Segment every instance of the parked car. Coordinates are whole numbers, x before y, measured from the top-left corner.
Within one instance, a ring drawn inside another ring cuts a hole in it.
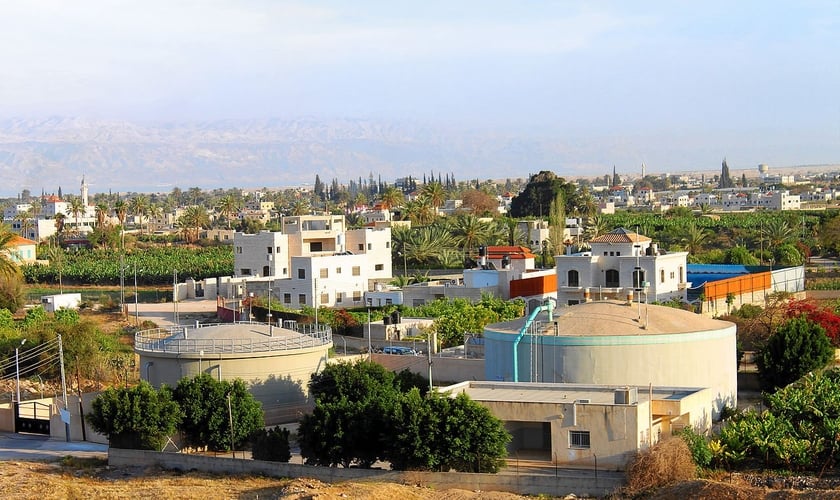
[[[382,354],[405,355],[417,355],[417,352],[413,349],[408,347],[398,346],[387,346],[382,349]]]

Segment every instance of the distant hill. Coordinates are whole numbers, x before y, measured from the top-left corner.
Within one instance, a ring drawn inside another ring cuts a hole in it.
[[[552,144],[500,136],[457,134],[413,124],[352,120],[251,120],[178,123],[141,123],[70,118],[51,118],[36,120],[13,119],[0,121],[0,175],[9,181],[2,194],[13,194],[26,187],[34,193],[56,191],[59,185],[66,192],[74,192],[83,173],[94,191],[169,191],[173,187],[274,187],[313,183],[316,173],[325,183],[335,178],[342,182],[373,174],[387,181],[407,175],[421,176],[429,172],[453,173],[457,180],[517,177],[527,177],[529,172],[558,168],[558,153]]]

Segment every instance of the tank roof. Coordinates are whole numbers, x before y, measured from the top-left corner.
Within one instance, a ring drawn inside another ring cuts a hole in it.
[[[633,303],[629,305],[623,301],[606,300],[590,302],[554,309],[554,322],[558,327],[556,331],[559,336],[588,336],[659,335],[689,333],[719,330],[733,326],[730,322],[709,318],[687,311],[665,306]],[[525,317],[508,322],[489,325],[490,329],[507,333],[517,333],[523,326]],[[536,318],[544,322],[548,320],[546,312]],[[554,336],[555,328],[550,328],[545,334]]]

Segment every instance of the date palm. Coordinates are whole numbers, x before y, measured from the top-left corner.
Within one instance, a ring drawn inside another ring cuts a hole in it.
[[[8,279],[16,275],[19,271],[17,265],[11,260],[12,243],[17,236],[11,229],[10,227],[4,224],[0,224],[0,276]]]
[[[80,229],[80,225],[79,220],[80,215],[85,213],[87,208],[85,205],[84,200],[80,197],[74,197],[68,201],[68,206],[66,211],[68,215],[73,215],[75,222],[75,232],[79,233]]]
[[[26,210],[15,215],[14,219],[20,226],[20,235],[26,238],[29,238],[29,231],[33,228],[34,224],[33,217],[31,210]]]
[[[384,208],[389,210],[394,207],[401,206],[404,201],[404,197],[402,192],[394,187],[390,186],[384,190],[381,196],[381,202]]]
[[[764,236],[772,248],[776,248],[790,241],[794,234],[794,230],[790,226],[786,220],[773,218],[775,219],[770,219],[764,227]]]
[[[183,214],[178,220],[178,225],[181,229],[184,235],[185,239],[188,243],[193,243],[199,239],[201,229],[210,226],[210,218],[205,208],[198,206],[191,206],[186,208]]]
[[[694,222],[687,227],[685,229],[685,234],[682,238],[682,242],[685,244],[686,248],[690,254],[695,255],[701,251],[712,234],[704,228],[698,227]]]
[[[129,211],[140,219],[140,226],[142,232],[143,220],[147,215],[150,205],[149,199],[146,195],[140,194],[130,200],[129,205]]]
[[[446,199],[446,193],[440,182],[430,182],[421,188],[420,196],[423,198],[427,198],[432,207],[436,210],[443,205]]]
[[[232,195],[229,194],[222,197],[218,202],[215,209],[227,220],[228,229],[231,229],[231,216],[239,212],[240,207],[240,203],[238,199]]]
[[[97,227],[102,228],[104,225],[106,218],[110,212],[109,206],[105,203],[98,203],[95,207],[95,213],[97,221]]]
[[[458,215],[455,220],[451,223],[451,233],[454,238],[455,243],[463,250],[464,255],[468,255],[473,248],[478,244],[486,242],[489,232],[489,225],[472,214]]]

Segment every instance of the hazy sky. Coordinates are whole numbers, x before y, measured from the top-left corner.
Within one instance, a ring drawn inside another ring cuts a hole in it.
[[[729,142],[751,143],[775,151],[777,163],[840,162],[840,2],[829,1],[489,1],[306,1],[47,0],[31,1],[0,0],[0,117],[80,116],[137,120],[177,120],[313,116],[406,119],[467,129],[499,129],[525,134],[560,134],[585,140],[600,137],[638,142],[640,150],[679,149],[681,142],[707,141],[716,158]]]

